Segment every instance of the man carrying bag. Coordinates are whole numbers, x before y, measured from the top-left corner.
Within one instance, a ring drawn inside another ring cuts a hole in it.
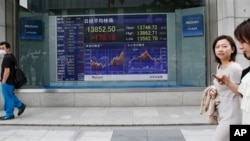
[[[1,116],[0,119],[1,120],[8,120],[13,119],[15,118],[14,113],[14,109],[15,107],[18,108],[18,116],[20,116],[24,111],[26,107],[26,105],[21,101],[18,98],[15,94],[14,92],[15,86],[14,88],[15,76],[16,58],[11,52],[10,49],[10,44],[7,42],[1,42],[0,44],[0,48],[2,48],[6,53],[4,56],[2,63],[1,77],[2,87],[2,92],[4,100],[4,104],[5,116]]]

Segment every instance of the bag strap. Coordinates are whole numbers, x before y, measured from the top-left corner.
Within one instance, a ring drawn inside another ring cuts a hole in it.
[[[15,68],[19,68],[18,65],[16,57],[12,54],[11,54],[15,67]]]

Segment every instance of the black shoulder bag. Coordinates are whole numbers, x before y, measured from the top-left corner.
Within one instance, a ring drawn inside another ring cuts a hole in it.
[[[15,72],[14,81],[14,85],[15,89],[19,89],[20,88],[27,83],[27,79],[24,72],[17,66],[17,63],[15,57],[13,57],[15,64]]]

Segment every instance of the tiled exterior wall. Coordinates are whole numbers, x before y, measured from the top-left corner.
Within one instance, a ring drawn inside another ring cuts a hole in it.
[[[234,37],[234,30],[238,24],[239,24],[244,20],[250,17],[250,1],[248,0],[217,0],[217,4],[218,28],[218,35],[226,34],[231,36]],[[245,59],[239,48],[238,50],[237,61],[241,64],[243,68],[249,66],[249,61]]]

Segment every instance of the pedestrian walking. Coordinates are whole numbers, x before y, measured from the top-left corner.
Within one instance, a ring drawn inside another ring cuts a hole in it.
[[[4,102],[4,107],[5,115],[0,117],[0,120],[8,120],[13,119],[15,118],[14,113],[14,109],[15,107],[18,108],[18,116],[20,116],[24,111],[26,107],[26,105],[21,101],[18,98],[15,94],[14,91],[14,80],[15,74],[16,58],[11,52],[11,47],[9,43],[7,42],[1,42],[0,44],[0,48],[2,48],[5,52],[5,54],[2,62],[1,75],[1,79],[2,91]]]
[[[241,124],[242,120],[242,113],[240,107],[240,95],[236,92],[232,91],[227,85],[220,85],[224,82],[219,79],[219,76],[224,75],[228,77],[232,82],[236,83],[240,83],[242,68],[235,60],[237,52],[236,44],[232,38],[232,37],[225,35],[221,35],[215,39],[212,46],[213,48],[213,53],[215,57],[216,62],[218,63],[217,68],[217,72],[213,81],[214,85],[216,89],[217,93],[216,93],[220,101],[219,105],[217,106],[218,110],[218,112],[219,122],[211,141],[229,141],[230,136],[229,131],[231,123],[232,124]]]

